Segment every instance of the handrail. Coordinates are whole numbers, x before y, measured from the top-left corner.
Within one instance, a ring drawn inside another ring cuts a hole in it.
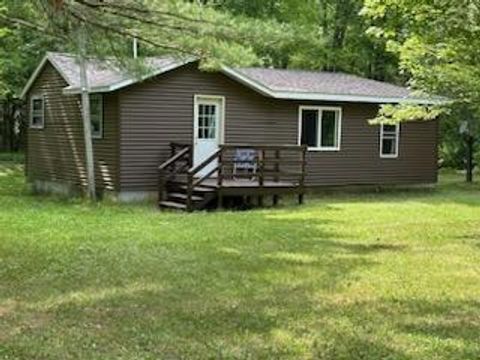
[[[219,145],[218,149],[197,165],[192,165],[193,159],[192,155],[193,147],[185,144],[171,143],[172,155],[169,159],[159,166],[159,170],[163,171],[170,168],[172,177],[180,173],[186,175],[186,203],[187,211],[192,211],[194,207],[193,195],[196,187],[201,185],[210,178],[216,177],[216,187],[218,191],[218,199],[220,208],[223,200],[223,181],[231,176],[235,177],[235,173],[229,171],[230,165],[235,162],[228,151],[239,149],[253,149],[257,151],[256,166],[257,172],[245,176],[258,180],[259,192],[258,200],[261,205],[263,201],[264,188],[269,186],[269,180],[280,182],[283,176],[298,177],[298,181],[294,183],[299,197],[299,202],[302,203],[305,192],[306,166],[306,157],[307,147],[303,145],[265,145],[243,144],[225,144]],[[179,170],[176,163],[183,160],[188,160]],[[296,160],[290,157],[295,153],[300,154],[300,159]],[[200,172],[210,165],[215,165],[204,174]],[[289,165],[298,165],[300,170],[289,169]],[[274,196],[274,203],[278,202],[278,195]],[[288,153],[282,157],[282,151]],[[237,177],[244,177],[240,173]],[[164,182],[166,177],[162,176]]]
[[[190,144],[175,142],[170,142],[170,146],[174,147],[178,147],[185,148],[183,147],[188,147],[192,146]]]
[[[221,148],[216,151],[210,156],[201,163],[199,165],[191,167],[188,171],[189,174],[194,175],[211,163],[212,161],[216,159],[223,150]]]
[[[292,145],[288,144],[284,145],[262,145],[244,144],[240,144],[231,143],[227,144],[223,144],[218,147],[227,149],[248,148],[253,148],[257,150],[295,150],[302,151],[304,147],[304,145]]]
[[[172,142],[170,145],[172,150],[172,156],[158,167],[158,170],[160,174],[159,179],[159,201],[162,201],[164,194],[167,182],[168,175],[166,174],[169,169],[171,177],[175,176],[178,172],[176,164],[178,162],[181,160],[186,160],[186,164],[180,169],[183,170],[185,166],[189,166],[192,162],[192,155],[191,157],[192,149],[189,145],[182,148],[179,152],[176,152],[175,146]]]
[[[190,148],[186,147],[172,157],[170,158],[159,166],[158,170],[163,170],[167,168],[176,162],[181,158],[185,156],[186,154],[190,152]]]
[[[193,184],[194,187],[199,185],[204,181],[214,174],[215,172],[219,171],[220,166],[217,166],[211,170],[206,174],[200,178],[195,180]]]

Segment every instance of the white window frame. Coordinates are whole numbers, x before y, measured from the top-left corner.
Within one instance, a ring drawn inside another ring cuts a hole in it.
[[[219,145],[224,144],[225,134],[225,127],[226,105],[226,100],[225,96],[217,95],[211,95],[195,94],[194,96],[193,123],[194,127],[193,132],[193,140],[195,145],[198,139],[198,119],[199,113],[198,108],[200,104],[210,105],[211,104],[218,104],[214,101],[220,101],[221,105],[220,114],[219,112],[220,120],[217,126],[218,135],[218,141]]]
[[[309,151],[341,151],[342,125],[342,117],[343,119],[342,107],[332,106],[316,106],[302,105],[299,106],[298,121],[298,145],[303,145],[301,144],[302,136],[302,115],[304,110],[316,110],[318,113],[318,123],[317,146],[313,147],[308,147]],[[323,111],[333,111],[338,112],[337,128],[337,146],[331,147],[321,146],[322,132],[322,128],[321,124]]]
[[[400,131],[400,124],[394,124],[395,128],[396,126],[395,133],[395,153],[393,154],[384,154],[383,151],[384,130],[384,126],[387,125],[394,125],[392,124],[381,124],[380,127],[380,158],[389,159],[394,159],[398,158],[399,154]]]
[[[29,123],[29,127],[32,129],[44,129],[45,125],[45,96],[43,95],[32,95],[30,98],[30,106]],[[37,125],[33,124],[34,111],[33,106],[35,100],[42,100],[42,121],[41,125]]]
[[[93,132],[93,128],[91,125],[92,131],[92,139],[103,139],[104,135],[104,98],[103,94],[100,94],[96,93],[94,94],[90,94],[90,104],[93,97],[99,97],[101,106],[100,111],[100,120],[99,133],[94,134]],[[90,109],[90,121],[92,122],[91,106]]]

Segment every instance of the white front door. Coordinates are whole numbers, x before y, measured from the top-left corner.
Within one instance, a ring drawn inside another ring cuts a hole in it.
[[[194,123],[194,166],[199,165],[216,151],[217,151],[222,138],[224,109],[224,98],[216,96],[195,96]],[[217,166],[217,162],[214,161],[199,172],[198,176],[206,175]]]

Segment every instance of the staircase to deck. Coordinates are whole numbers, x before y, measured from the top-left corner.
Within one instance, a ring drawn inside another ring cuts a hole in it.
[[[189,210],[189,199],[188,182],[170,181],[166,184],[166,188],[164,193],[163,200],[158,201],[161,208],[166,208],[189,211],[195,210],[201,210],[207,208],[217,197],[217,189],[213,187],[201,186],[192,187],[192,193],[190,199],[190,203],[191,209]]]
[[[222,208],[226,196],[258,197],[258,205],[263,206],[263,196],[272,195],[274,204],[278,203],[278,199],[281,194],[293,193],[298,194],[299,203],[303,203],[304,192],[306,147],[290,145],[265,145],[257,146],[253,145],[237,144],[220,145],[218,150],[213,153],[200,164],[193,166],[193,150],[191,145],[171,143],[171,155],[169,159],[159,166],[159,207],[187,211],[202,210],[216,205]],[[239,161],[233,159],[232,154],[239,149],[253,149],[258,155],[255,161],[255,173],[235,173],[235,166]],[[298,158],[286,155],[282,158],[282,152],[293,154]],[[298,170],[291,171],[292,166]],[[286,166],[287,170],[280,167]],[[297,180],[291,180],[293,176]]]

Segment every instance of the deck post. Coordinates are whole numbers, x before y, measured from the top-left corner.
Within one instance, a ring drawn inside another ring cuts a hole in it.
[[[170,144],[170,158],[172,158],[176,153],[176,148],[175,144],[171,143]],[[172,163],[170,167],[172,173],[175,173],[176,171],[176,164],[174,163]]]
[[[193,165],[193,145],[189,145],[188,163],[189,167],[192,167]]]
[[[166,181],[165,180],[165,175],[164,171],[160,170],[159,171],[159,176],[158,185],[159,183],[158,192],[158,205],[164,198],[164,194]]]
[[[279,200],[279,196],[278,194],[274,194],[273,197],[273,205],[276,206],[278,205]]]
[[[222,190],[224,174],[223,173],[223,157],[225,149],[225,147],[221,145],[220,146],[220,152],[218,156],[218,172],[217,176],[218,196],[218,202],[217,206],[220,210],[224,206],[223,199],[223,194]]]
[[[259,207],[263,207],[263,199],[264,181],[264,177],[265,153],[265,149],[262,149],[259,154],[259,160],[258,158],[259,164],[259,180],[258,178],[260,190],[260,194],[258,197],[258,205]]]
[[[275,164],[274,169],[275,175],[274,179],[277,183],[279,181],[280,177],[280,149],[276,149],[275,152]],[[278,194],[274,194],[273,197],[273,205],[276,206],[278,205],[279,200],[279,196]]]
[[[303,144],[301,155],[301,175],[299,185],[299,190],[298,201],[301,206],[304,202],[305,184],[306,163],[306,158],[307,146]]]
[[[187,212],[192,212],[193,210],[192,205],[193,185],[193,175],[190,173],[188,173],[187,178],[187,191],[186,208]]]

